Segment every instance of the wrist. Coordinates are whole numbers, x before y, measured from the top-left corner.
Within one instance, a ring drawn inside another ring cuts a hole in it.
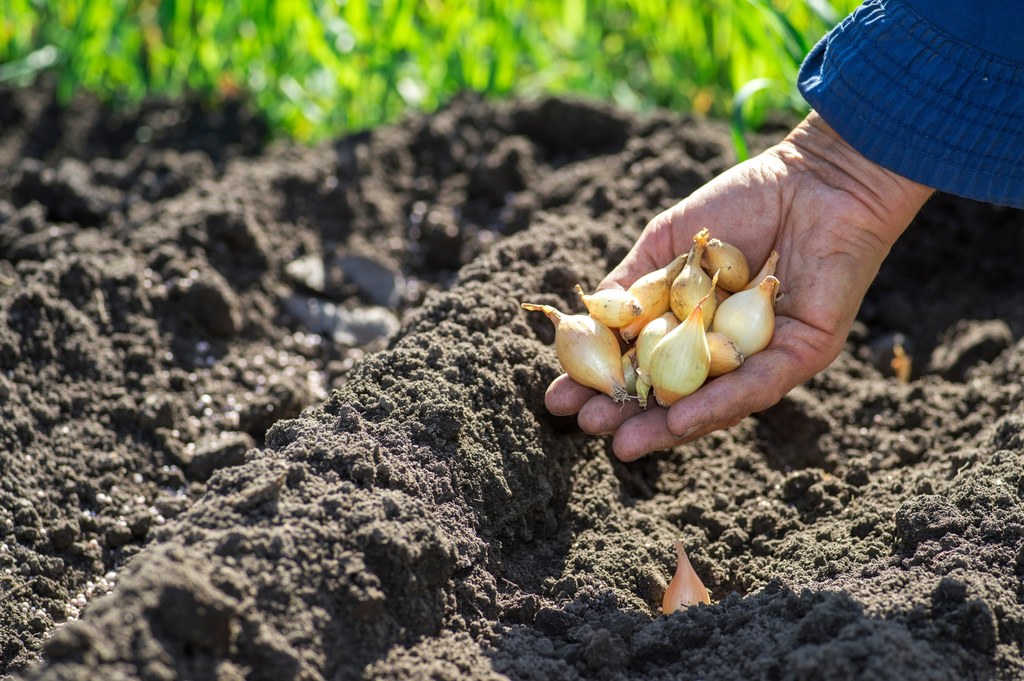
[[[866,158],[850,145],[813,110],[775,149],[788,170],[811,176],[814,180],[846,193],[861,203],[875,219],[862,226],[869,229],[881,240],[891,246],[906,228],[934,190],[889,170]]]

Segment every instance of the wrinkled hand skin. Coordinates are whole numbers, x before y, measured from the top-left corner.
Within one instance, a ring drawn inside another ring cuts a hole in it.
[[[866,291],[894,243],[933,191],[895,174],[862,157],[813,112],[780,143],[756,157],[731,168],[670,209],[652,219],[628,255],[597,288],[626,288],[642,275],[659,268],[690,248],[693,235],[706,225],[714,236],[738,246],[749,259],[752,272],[757,272],[773,248],[781,254],[777,270],[783,295],[776,307],[776,331],[768,348],[748,358],[738,370],[713,380],[667,409],[654,406],[642,411],[634,400],[622,405],[562,375],[550,384],[546,394],[546,408],[555,415],[576,415],[580,427],[589,434],[614,436],[613,451],[620,460],[633,461],[653,451],[670,448],[732,425],[777,403],[786,393],[829,365],[839,354]]]

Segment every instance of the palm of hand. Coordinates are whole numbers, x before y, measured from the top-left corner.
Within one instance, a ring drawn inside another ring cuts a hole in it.
[[[783,295],[776,307],[776,330],[770,346],[748,359],[738,370],[713,380],[668,408],[650,407],[644,412],[635,404],[620,405],[562,376],[550,385],[546,401],[550,411],[560,414],[578,413],[580,428],[594,434],[614,434],[613,448],[618,458],[628,461],[733,425],[749,414],[771,407],[794,387],[826,367],[839,354],[864,294],[893,242],[886,238],[888,222],[902,222],[901,232],[928,194],[922,193],[920,202],[892,216],[873,192],[839,168],[788,156],[782,146],[730,170],[650,222],[626,259],[607,277],[600,287],[627,287],[640,276],[662,266],[689,248],[693,234],[706,225],[713,235],[736,245],[747,255],[753,269],[763,263],[773,248],[780,254],[777,272]]]

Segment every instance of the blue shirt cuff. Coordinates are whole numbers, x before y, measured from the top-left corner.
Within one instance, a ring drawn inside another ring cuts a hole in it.
[[[1010,60],[984,48],[985,35],[954,36],[930,23],[901,0],[868,0],[813,48],[801,67],[797,85],[807,101],[829,125],[865,157],[901,175],[935,189],[978,200],[1024,209],[1024,36],[1017,46],[1000,45],[999,54],[1019,54],[1019,60]]]

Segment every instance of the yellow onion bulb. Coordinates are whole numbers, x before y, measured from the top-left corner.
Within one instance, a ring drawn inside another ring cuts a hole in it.
[[[709,331],[707,337],[710,353],[710,359],[709,378],[717,377],[731,372],[743,364],[745,358],[736,345],[729,337],[719,332]]]
[[[652,379],[649,371],[652,352],[657,345],[670,331],[678,326],[679,322],[673,313],[667,312],[648,323],[640,333],[635,344],[638,377],[636,393],[641,407],[646,409],[649,392],[652,383]]]
[[[631,285],[628,290],[641,304],[643,311],[637,318],[620,328],[619,332],[623,339],[629,342],[633,341],[647,324],[670,310],[670,293],[672,284],[683,268],[689,254],[682,254],[664,267],[644,275]]]
[[[638,317],[643,310],[642,305],[630,292],[619,289],[606,289],[587,295],[578,284],[576,290],[591,317],[607,327],[618,328],[629,323]]]
[[[662,614],[666,615],[686,607],[702,603],[710,606],[710,596],[708,591],[693,568],[680,541],[676,541],[677,564],[676,571],[665,592],[662,601]]]
[[[610,329],[588,315],[567,315],[548,305],[522,303],[523,309],[543,312],[555,326],[555,348],[558,359],[564,371],[576,382],[605,394],[618,402],[624,401],[628,395],[625,383],[618,340]]]
[[[710,352],[703,320],[703,307],[713,295],[709,290],[683,322],[664,336],[652,352],[648,369],[657,402],[664,407],[669,407],[680,399],[696,391],[708,379],[710,368]]]
[[[679,320],[685,320],[702,299],[713,289],[712,279],[700,266],[708,241],[708,232],[706,228],[696,234],[685,265],[673,283],[670,292],[670,308]],[[717,306],[717,300],[712,298],[704,303],[705,330],[710,324]]]
[[[770,274],[762,280],[757,287],[735,293],[719,307],[712,325],[712,331],[721,333],[731,339],[742,354],[747,358],[764,349],[770,343],[775,327],[775,293],[780,281]]]
[[[750,273],[748,261],[740,249],[733,245],[717,239],[712,239],[708,241],[704,256],[707,266],[707,271],[719,274],[718,286],[730,292],[735,292],[743,289],[749,281]]]

